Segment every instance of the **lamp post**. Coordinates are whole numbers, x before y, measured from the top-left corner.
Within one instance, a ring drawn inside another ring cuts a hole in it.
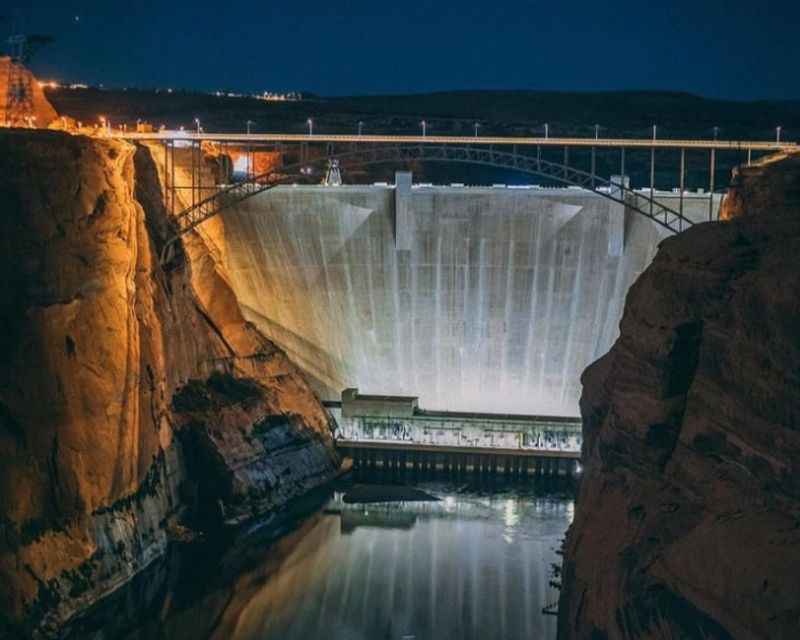
[[[196,117],[194,120],[196,127],[196,133],[199,134],[201,133],[201,126],[200,119]]]
[[[654,124],[652,126],[652,139],[654,142],[657,138],[657,126],[658,125]]]
[[[549,123],[545,123],[544,126],[545,135],[545,139],[549,139]]]
[[[478,132],[480,125],[480,123],[476,122],[474,124],[474,137],[478,138]]]
[[[599,124],[595,124],[594,126],[595,134],[595,140],[598,140],[599,138],[600,125]]]
[[[422,136],[425,137],[426,137],[427,127],[427,122],[424,120],[423,119],[420,123],[420,124],[422,128]]]
[[[720,127],[718,126],[714,126],[713,129],[713,137],[714,141],[717,141],[720,129]]]
[[[246,122],[246,126],[247,134],[250,135],[251,133],[251,125],[255,124],[255,122],[251,120],[247,120]]]
[[[364,122],[362,121],[358,121],[358,136],[361,136],[363,132],[363,128]]]
[[[781,140],[781,136],[782,126],[777,126],[776,129],[776,143],[780,145]]]
[[[313,119],[308,117],[307,121],[308,131],[308,135],[311,136],[313,135]]]

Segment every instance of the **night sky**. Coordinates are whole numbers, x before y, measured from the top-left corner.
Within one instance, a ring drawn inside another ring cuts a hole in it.
[[[797,65],[800,58],[800,1],[715,0],[627,1],[612,3],[581,0],[547,3],[506,0],[427,0],[382,2],[378,0],[223,1],[211,3],[171,1],[31,2],[16,11],[25,32],[54,34],[58,41],[37,55],[31,66],[42,77],[110,86],[169,87],[250,91],[297,90],[326,95],[421,92],[454,89],[527,89],[580,90],[659,89],[687,91],[711,97],[739,99],[800,99]]]

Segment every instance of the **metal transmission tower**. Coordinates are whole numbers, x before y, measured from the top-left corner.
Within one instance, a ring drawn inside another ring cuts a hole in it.
[[[5,102],[5,125],[10,126],[22,124],[30,124],[30,119],[34,116],[33,93],[33,76],[25,67],[35,52],[41,47],[53,41],[52,36],[36,35],[12,34],[8,40],[10,58],[8,68]]]
[[[6,96],[5,103],[5,125],[10,126],[23,122],[33,114],[32,81],[31,76],[22,66],[25,55],[26,39],[25,35],[12,35],[8,39],[11,54],[8,67]]]
[[[328,167],[323,184],[325,186],[342,186],[342,181],[340,167],[338,159],[330,159],[328,162]]]

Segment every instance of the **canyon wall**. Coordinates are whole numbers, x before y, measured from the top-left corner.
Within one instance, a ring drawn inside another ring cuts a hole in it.
[[[574,522],[567,536],[559,624],[559,639],[795,639],[800,625],[800,290],[800,212],[797,207],[800,156],[773,158],[739,171],[723,209],[728,222],[704,224],[663,242],[654,261],[629,291],[619,337],[609,353],[587,369],[583,375],[584,469]]]
[[[244,320],[221,263],[221,221],[212,221],[184,239],[178,259],[164,272],[157,255],[170,228],[155,154],[147,147],[43,131],[0,132],[0,431],[0,629],[48,636],[68,618],[119,586],[164,553],[169,540],[238,523],[277,510],[289,500],[334,477],[339,462],[332,446],[330,417],[286,354]]]

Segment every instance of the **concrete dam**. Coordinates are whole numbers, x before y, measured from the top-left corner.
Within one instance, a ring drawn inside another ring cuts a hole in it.
[[[580,374],[587,365],[605,353],[616,338],[627,289],[654,257],[658,242],[669,233],[645,217],[597,194],[577,188],[412,186],[410,173],[397,173],[396,185],[344,186],[285,186],[257,195],[223,212],[227,267],[245,316],[272,340],[281,345],[312,380],[323,399],[336,400],[343,388],[356,387],[365,393],[419,396],[419,405],[431,409],[570,416],[579,416]],[[696,221],[709,219],[709,194],[686,194],[683,213]],[[679,197],[672,192],[658,192],[656,196],[672,207]],[[714,216],[720,203],[715,195]]]

